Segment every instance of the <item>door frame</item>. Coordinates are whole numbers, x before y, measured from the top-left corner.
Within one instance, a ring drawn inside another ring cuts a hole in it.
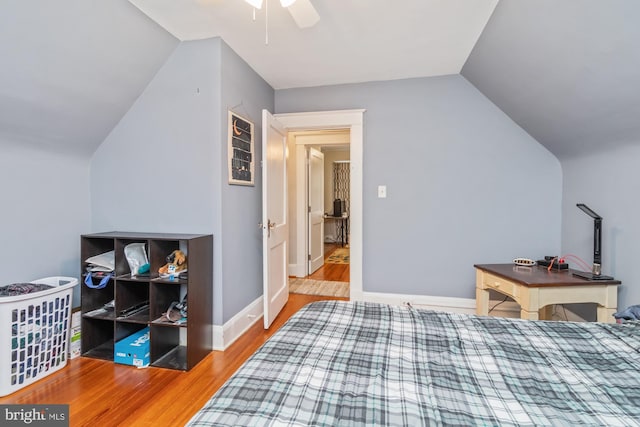
[[[304,131],[342,129],[349,129],[350,133],[350,239],[350,300],[363,300],[362,270],[363,256],[363,156],[364,145],[363,126],[364,109],[354,109],[352,110],[343,110],[295,113],[284,113],[274,114],[277,120],[289,131]]]

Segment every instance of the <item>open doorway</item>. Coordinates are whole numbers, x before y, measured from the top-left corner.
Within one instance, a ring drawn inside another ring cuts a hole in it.
[[[316,269],[309,269],[308,279],[343,282],[349,282],[350,264],[349,236],[350,208],[350,177],[349,170],[350,164],[348,143],[347,145],[326,146],[321,148],[324,155],[324,200],[323,229],[324,234],[323,245],[324,264]]]
[[[299,215],[297,219],[298,226],[290,228],[291,241],[296,241],[295,255],[290,258],[308,260],[294,271],[290,271],[290,292],[317,295],[349,297],[350,271],[349,223],[350,197],[350,131],[345,129],[290,132],[290,152],[296,152],[295,161],[288,163],[291,176],[290,183],[295,179],[296,195],[289,200],[296,205],[296,212],[306,212],[305,216]]]
[[[364,143],[363,126],[364,110],[338,110],[300,113],[280,113],[275,115],[276,119],[289,131],[287,167],[287,205],[288,209],[287,220],[290,227],[298,231],[288,239],[289,257],[288,273],[291,277],[305,277],[305,266],[308,260],[303,258],[304,250],[299,250],[305,246],[305,220],[309,206],[295,202],[304,199],[304,188],[297,183],[304,181],[304,168],[295,168],[296,164],[305,164],[304,150],[300,150],[291,136],[292,132],[308,132],[322,133],[328,131],[348,131],[348,140],[350,156],[350,193],[349,250],[350,254],[349,281],[349,299],[354,300],[363,300],[362,270],[363,258],[362,234],[363,212],[363,159]],[[319,141],[317,145],[326,145]],[[299,173],[302,177],[298,178]]]

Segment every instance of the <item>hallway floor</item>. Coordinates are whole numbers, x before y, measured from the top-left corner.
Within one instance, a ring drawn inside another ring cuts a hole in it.
[[[304,279],[310,279],[328,281],[350,282],[350,275],[349,264],[330,264],[325,262],[325,264],[313,273]],[[339,248],[341,248],[341,244],[331,243],[325,243],[324,248],[324,256],[325,260],[335,251]]]

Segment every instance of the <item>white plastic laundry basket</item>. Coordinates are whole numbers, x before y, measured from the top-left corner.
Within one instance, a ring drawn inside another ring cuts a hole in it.
[[[52,286],[54,288],[16,296],[0,297],[0,360],[0,397],[14,392],[62,368],[67,364],[73,287],[78,284],[78,279],[69,277],[49,277],[30,282]]]

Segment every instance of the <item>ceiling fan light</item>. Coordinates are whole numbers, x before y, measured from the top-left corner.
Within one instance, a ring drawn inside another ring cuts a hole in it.
[[[281,6],[286,8],[287,7],[291,6],[297,0],[280,0]]]
[[[261,9],[263,1],[264,0],[244,0],[248,3],[253,7],[257,9]]]

